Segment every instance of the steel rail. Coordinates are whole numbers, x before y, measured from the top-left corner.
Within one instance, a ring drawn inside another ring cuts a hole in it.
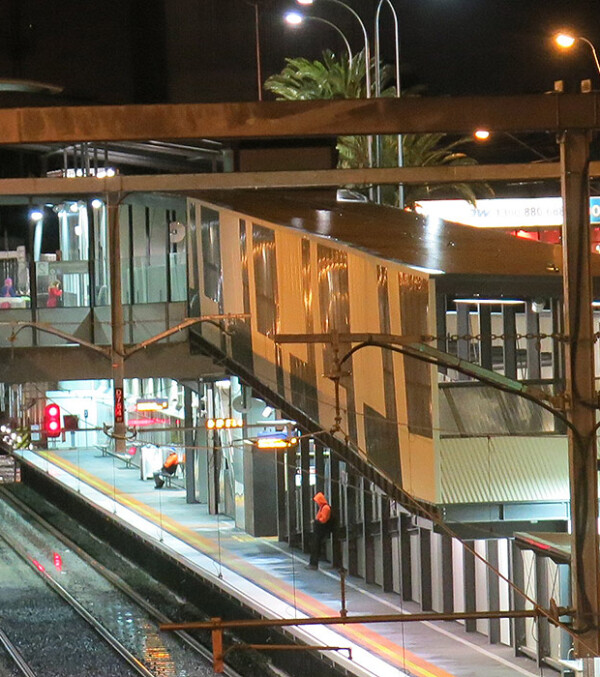
[[[155,674],[150,671],[124,646],[91,614],[65,589],[48,574],[36,565],[22,546],[4,532],[0,532],[0,539],[4,540],[11,549],[21,557],[30,567],[57,595],[80,615],[107,643],[110,647],[126,661],[133,670],[144,677],[155,677]]]
[[[73,552],[110,583],[126,595],[160,623],[170,623],[170,619],[117,575],[108,569],[85,551],[76,543],[70,539],[43,518],[28,505],[6,489],[0,486],[0,496],[18,510],[24,513]],[[186,644],[208,662],[212,661],[212,655],[210,651],[194,638],[184,631],[174,633]],[[230,677],[243,677],[231,667],[226,666],[226,674]]]
[[[0,627],[0,642],[3,646],[15,665],[22,675],[26,677],[37,677],[36,673],[31,668],[29,664],[22,655],[17,647]]]

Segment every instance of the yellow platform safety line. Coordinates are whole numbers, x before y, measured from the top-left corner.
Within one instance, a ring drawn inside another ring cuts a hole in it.
[[[117,490],[108,483],[51,451],[42,451],[40,455],[104,494],[149,520],[149,521],[207,555],[263,588],[267,592],[280,596],[284,601],[310,616],[315,617],[336,615],[336,611],[251,564],[239,556],[218,545],[214,540],[200,535],[169,517],[164,515],[126,493]],[[455,676],[380,635],[363,625],[337,626],[335,631],[343,635],[356,644],[381,656],[386,660],[399,668],[410,671],[416,677],[455,677]],[[228,554],[226,558],[218,558],[224,551]]]

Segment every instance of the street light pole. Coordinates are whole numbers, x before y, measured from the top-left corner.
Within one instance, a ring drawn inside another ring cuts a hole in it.
[[[400,61],[400,46],[399,23],[398,16],[391,0],[380,0],[376,10],[375,21],[375,29],[374,33],[375,37],[375,71],[376,75],[375,90],[376,97],[381,96],[381,66],[380,43],[380,22],[381,10],[385,1],[388,5],[393,17],[394,25],[395,47],[395,68],[396,90],[396,97],[399,98],[401,94]],[[403,167],[403,148],[402,135],[398,133],[397,140],[397,167]],[[398,184],[398,206],[402,209],[404,206],[404,189],[403,184]],[[377,166],[379,166],[380,144],[378,144],[378,158]],[[378,187],[378,195],[380,195],[380,187]]]
[[[371,91],[372,84],[371,79],[371,53],[368,32],[365,24],[358,13],[351,7],[341,0],[322,0],[333,3],[342,7],[353,15],[360,25],[363,36],[364,42],[365,76],[366,94],[366,98],[370,99],[372,94]],[[367,135],[367,161],[369,167],[373,167],[373,151],[372,147],[373,135]],[[310,5],[314,4],[315,0],[297,0],[298,4],[305,5]],[[369,189],[370,199],[373,200],[373,185]]]
[[[305,15],[295,12],[289,12],[284,18],[289,25],[294,27],[302,24],[304,20],[311,20],[320,22],[334,29],[340,36],[344,42],[348,55],[348,60],[349,68],[351,68],[353,60],[353,55],[349,41],[344,32],[334,23],[324,18],[310,15]]]
[[[370,70],[371,60],[371,53],[369,39],[367,29],[365,24],[358,13],[351,7],[341,0],[321,0],[324,1],[333,3],[342,7],[353,15],[359,24],[363,35],[364,42],[365,60],[366,82],[366,97],[367,99],[371,98],[371,85],[372,87]],[[315,0],[297,0],[298,4],[305,5],[310,5],[314,4]]]
[[[590,48],[598,74],[600,75],[600,63],[596,49],[594,45],[590,40],[583,36],[577,36],[567,33],[559,33],[554,38],[557,45],[563,49],[570,49],[574,44],[577,41],[583,42]]]
[[[246,4],[250,5],[254,7],[254,17],[255,39],[255,53],[257,76],[257,95],[258,101],[263,101],[262,90],[262,70],[260,42],[260,15],[258,3],[258,0],[245,0]]]

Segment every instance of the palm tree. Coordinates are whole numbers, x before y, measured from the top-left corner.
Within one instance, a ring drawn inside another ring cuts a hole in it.
[[[364,50],[353,57],[351,64],[345,54],[338,58],[329,50],[325,50],[320,61],[311,61],[304,58],[286,58],[286,65],[280,73],[270,76],[265,83],[265,89],[275,94],[278,100],[346,99],[366,97],[366,76]],[[465,137],[450,141],[445,133],[413,135],[402,135],[403,166],[469,165],[476,164],[476,160],[460,151],[459,147],[472,139]],[[364,136],[342,136],[337,139],[338,163],[339,168],[358,168],[370,166],[368,138]],[[418,200],[437,194],[452,195],[476,203],[475,187],[464,183],[410,186],[406,189],[405,204],[411,206]],[[384,135],[378,137],[378,167],[393,167],[398,165],[398,135]],[[395,87],[389,85],[393,74],[390,65],[384,65],[380,71],[381,97],[396,97]],[[382,202],[397,205],[398,195],[397,187],[391,185],[382,187]],[[491,195],[494,191],[487,184],[480,186],[484,194]],[[377,76],[375,65],[371,62],[372,83]],[[414,90],[404,95],[417,95]]]

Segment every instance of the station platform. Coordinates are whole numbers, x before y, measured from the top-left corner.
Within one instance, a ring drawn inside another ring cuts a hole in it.
[[[221,515],[210,515],[206,505],[186,503],[185,490],[176,486],[155,490],[153,480],[141,480],[139,467],[127,467],[123,461],[94,449],[38,451],[16,450],[13,455],[45,472],[54,480],[68,487],[115,519],[125,523],[216,585],[266,618],[293,618],[338,616],[341,608],[339,573],[323,564],[318,571],[306,570],[307,557],[272,538],[256,538],[235,527],[233,520]],[[404,674],[419,677],[494,677],[540,676],[540,668],[528,658],[515,657],[511,648],[499,645],[490,645],[482,635],[466,632],[461,624],[453,622],[420,622],[326,626],[322,625],[291,627],[287,630],[305,643],[351,648],[352,660],[346,651],[327,651],[327,658],[351,674],[361,677],[399,677]],[[418,606],[403,602],[395,593],[384,593],[376,587],[349,576],[346,580],[346,606],[348,615],[416,613]],[[544,668],[544,674],[554,674],[549,668]]]

